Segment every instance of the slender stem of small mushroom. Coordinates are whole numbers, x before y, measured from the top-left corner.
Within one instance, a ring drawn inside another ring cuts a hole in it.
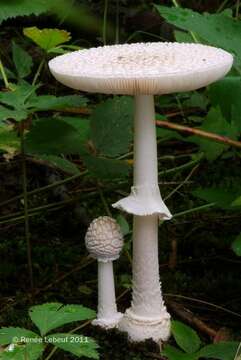
[[[111,261],[103,262],[98,260],[98,282],[99,286],[98,291],[98,312],[97,319],[108,319],[112,317],[117,313],[117,309],[115,297],[115,288],[113,270],[113,262]]]

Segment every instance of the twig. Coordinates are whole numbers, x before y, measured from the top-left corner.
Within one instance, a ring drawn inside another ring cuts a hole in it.
[[[190,310],[173,301],[169,300],[168,299],[167,304],[171,310],[173,312],[179,317],[183,320],[194,326],[200,331],[205,334],[206,334],[212,338],[214,338],[217,334],[217,332],[206,324],[200,319],[195,316]]]
[[[26,166],[25,147],[24,130],[24,126],[23,121],[20,125],[20,136],[21,146],[22,168],[22,172],[23,188],[24,210],[25,235],[27,247],[27,256],[28,264],[29,276],[31,292],[33,293],[34,285],[33,271],[32,258],[32,252],[30,236],[29,214],[28,213],[28,203],[27,182],[27,171]]]
[[[184,132],[189,134],[198,136],[206,138],[214,141],[223,143],[227,145],[236,147],[240,149],[241,147],[241,142],[233,140],[225,136],[220,135],[202,130],[181,125],[174,123],[166,122],[168,121],[157,120],[156,122],[157,126],[181,132]]]
[[[168,293],[163,295],[165,295],[165,297],[169,297],[178,298],[194,302],[206,305],[217,309],[235,316],[241,318],[241,314],[234,312],[228,309],[218,305],[202,300],[194,298],[181,295],[176,294],[172,294]]]

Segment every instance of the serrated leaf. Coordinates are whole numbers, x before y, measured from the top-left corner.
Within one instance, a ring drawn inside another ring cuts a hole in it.
[[[236,55],[236,61],[240,67],[241,63],[241,45],[240,41],[241,23],[223,13],[215,14],[209,14],[207,13],[201,14],[192,10],[183,8],[169,7],[156,5],[156,8],[164,19],[170,23],[184,30],[191,31],[198,35],[202,39],[206,42],[212,45],[223,48],[228,51]]]
[[[14,42],[12,42],[12,52],[14,64],[16,68],[17,72],[19,78],[24,78],[28,76],[31,72],[31,69],[33,65],[32,57],[23,49],[18,45]]]
[[[237,139],[238,132],[237,128],[226,121],[222,114],[220,109],[212,107],[207,116],[204,120],[202,125],[199,129],[210,132],[218,134],[222,136],[231,138],[232,139]],[[227,150],[229,146],[225,144],[216,142],[212,140],[199,137],[195,136],[191,136],[186,139],[186,141],[194,142],[199,145],[200,149],[205,155],[208,160],[213,161],[219,156],[226,150]]]
[[[20,16],[33,15],[31,14],[38,15],[48,11],[51,5],[52,1],[46,0],[12,0],[1,0],[0,13],[0,22],[1,24],[3,20],[6,20],[10,18],[14,18],[18,16]]]
[[[30,309],[29,314],[31,319],[38,328],[42,336],[46,334],[51,330],[52,330],[69,323],[94,318],[95,316],[95,311],[92,310],[81,305],[64,305],[60,303],[46,303],[46,304],[34,306]]]
[[[91,138],[95,146],[100,153],[106,156],[115,157],[128,151],[132,137],[133,109],[133,98],[122,96],[124,97],[116,97],[113,99],[109,99],[103,103],[97,106],[90,118],[91,126]]]
[[[68,42],[71,38],[71,37],[70,33],[64,30],[56,29],[39,29],[36,27],[28,27],[30,28],[25,28],[23,31],[24,35],[31,39],[34,42],[43,49],[48,52],[49,51],[53,48],[54,48],[58,45]]]
[[[234,360],[235,358],[236,352],[238,348],[239,344],[238,342],[219,342],[221,343],[211,344],[204,347],[198,352],[199,358],[203,358],[219,360]]]
[[[105,180],[114,180],[124,178],[128,176],[130,167],[127,162],[118,160],[110,159],[88,155],[84,155],[83,158],[85,164],[91,175],[100,179]]]
[[[183,350],[189,354],[192,354],[199,350],[201,343],[201,341],[196,331],[195,331],[190,327],[178,321],[172,321],[171,328],[172,335],[174,336],[176,342],[180,347]]]
[[[29,330],[23,328],[15,327],[3,327],[1,328],[0,329],[0,344],[3,345],[13,344],[25,342],[24,339],[27,339],[40,338],[39,335]]]
[[[232,249],[237,256],[241,256],[241,234],[239,234],[233,242],[231,248],[232,246]]]
[[[36,111],[40,111],[55,110],[71,107],[79,107],[86,106],[87,100],[85,97],[78,95],[73,95],[56,97],[52,95],[41,95],[43,96],[39,96],[35,97],[29,101],[29,107],[36,109]]]
[[[0,360],[38,360],[42,354],[44,350],[44,345],[42,344],[27,344],[25,345],[15,345],[14,349],[10,351],[11,350],[6,350],[0,353]]]
[[[31,96],[36,95],[35,93],[38,86],[34,86],[27,83],[27,82],[23,82],[19,85],[16,85],[14,89],[12,91],[4,92],[0,92],[0,103],[7,105],[18,111],[20,110],[25,111],[26,111],[28,107],[27,102],[31,97]]]
[[[52,334],[48,336],[47,337],[48,341],[58,348],[64,350],[73,354],[79,358],[83,356],[94,359],[99,359],[99,354],[98,356],[97,348],[99,347],[95,341],[91,338],[87,338],[81,335],[76,334],[72,334],[56,333],[57,334]]]
[[[1,122],[5,120],[13,120],[20,121],[26,119],[28,115],[28,112],[25,110],[11,110],[8,108],[1,105],[0,106],[0,122]]]
[[[35,122],[29,132],[26,136],[26,152],[33,154],[55,155],[64,154],[81,154],[86,152],[84,145],[79,134],[74,127],[70,125],[66,122],[64,120],[52,118],[45,118]]]
[[[55,167],[67,173],[72,174],[79,174],[80,172],[79,168],[73,163],[65,158],[53,155],[43,155],[45,154],[36,156],[37,158],[45,161],[48,162]]]

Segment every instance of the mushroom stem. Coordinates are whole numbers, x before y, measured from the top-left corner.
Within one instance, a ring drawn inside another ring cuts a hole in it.
[[[110,318],[117,313],[117,309],[115,295],[115,290],[113,270],[113,262],[111,261],[103,262],[98,260],[98,282],[99,286],[98,291],[98,311],[97,318],[101,319],[102,318]]]
[[[113,267],[113,261],[107,261],[105,262],[98,260],[98,308],[97,319],[93,320],[92,323],[93,325],[97,325],[107,329],[113,328],[117,326],[119,322],[123,315],[117,311],[116,299],[115,294],[115,289]]]
[[[131,340],[136,341],[140,341],[150,338],[158,342],[161,340],[167,340],[170,334],[170,317],[165,308],[162,297],[159,274],[158,243],[158,217],[169,218],[169,212],[163,211],[163,215],[156,212],[144,216],[134,215],[133,240],[133,291],[131,308],[127,310],[119,325],[120,330],[127,331]],[[159,196],[158,179],[158,168],[155,117],[154,102],[154,97],[147,95],[139,95],[135,97],[135,126],[134,149],[134,189],[144,189],[148,194],[150,191],[155,199],[155,190]],[[150,197],[146,196],[146,203]]]
[[[134,137],[134,186],[137,187],[150,185],[154,186],[158,186],[158,177],[157,154],[156,131],[155,117],[154,100],[154,95],[136,95],[135,98],[135,113],[134,128],[135,126]]]

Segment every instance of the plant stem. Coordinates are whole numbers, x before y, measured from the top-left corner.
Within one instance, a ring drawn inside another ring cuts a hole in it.
[[[191,31],[189,31],[189,32],[192,37],[194,41],[194,42],[198,43],[199,42],[195,34],[196,33],[194,33]],[[177,8],[180,8],[180,6],[178,2],[176,1],[178,0],[172,0],[173,5]]]
[[[104,5],[104,9],[103,24],[103,31],[102,36],[103,40],[103,44],[106,45],[107,39],[106,40],[107,26],[107,22],[108,6],[108,0],[105,0]]]
[[[120,16],[119,11],[120,13],[119,9],[120,11],[119,6],[119,0],[116,0],[116,27],[115,42],[117,45],[119,42],[119,31],[120,33],[119,29],[120,31],[119,26],[119,14]]]
[[[45,186],[28,192],[28,196],[36,194],[42,192],[46,190],[49,190],[60,185],[70,182],[78,178],[84,174],[85,174],[86,171],[82,172],[82,173],[74,175],[63,180],[58,181],[52,184],[48,185]],[[22,198],[23,196],[23,194],[21,194],[16,196],[1,203],[0,202],[0,207],[15,201]]]
[[[158,126],[181,132],[184,132],[193,135],[195,135],[209,139],[214,141],[223,143],[227,145],[236,147],[240,149],[241,147],[241,142],[233,140],[225,136],[209,132],[195,128],[193,128],[177,124],[168,122],[168,121],[157,120],[156,122],[157,126]]]
[[[43,58],[40,63],[38,67],[33,80],[32,85],[35,85],[39,76],[40,76],[41,72],[45,62],[45,58]]]
[[[162,175],[172,174],[172,173],[180,171],[188,168],[192,166],[193,165],[197,164],[200,160],[201,159],[195,159],[197,160],[193,160],[186,163],[182,165],[169,169],[160,171],[158,174],[159,176]]]
[[[0,71],[4,82],[5,88],[9,88],[9,84],[6,73],[4,69],[4,67],[0,58]]]
[[[236,10],[235,15],[237,21],[239,17],[240,4],[240,0],[237,0],[236,3]]]
[[[195,208],[186,210],[175,214],[173,215],[173,219],[181,216],[189,214],[195,212],[202,210],[204,210],[212,207],[216,205],[217,204],[213,202],[213,203],[206,204]]]
[[[220,5],[218,9],[217,8],[217,13],[221,12],[224,8],[228,2],[230,0],[224,0]]]
[[[23,121],[20,125],[20,134],[21,146],[22,168],[23,192],[24,206],[24,213],[25,231],[25,235],[27,247],[27,254],[28,264],[29,276],[31,292],[33,293],[34,285],[33,273],[32,260],[32,253],[30,237],[30,228],[29,223],[28,208],[28,204],[27,183],[27,177],[26,160],[25,153],[24,126]]]

